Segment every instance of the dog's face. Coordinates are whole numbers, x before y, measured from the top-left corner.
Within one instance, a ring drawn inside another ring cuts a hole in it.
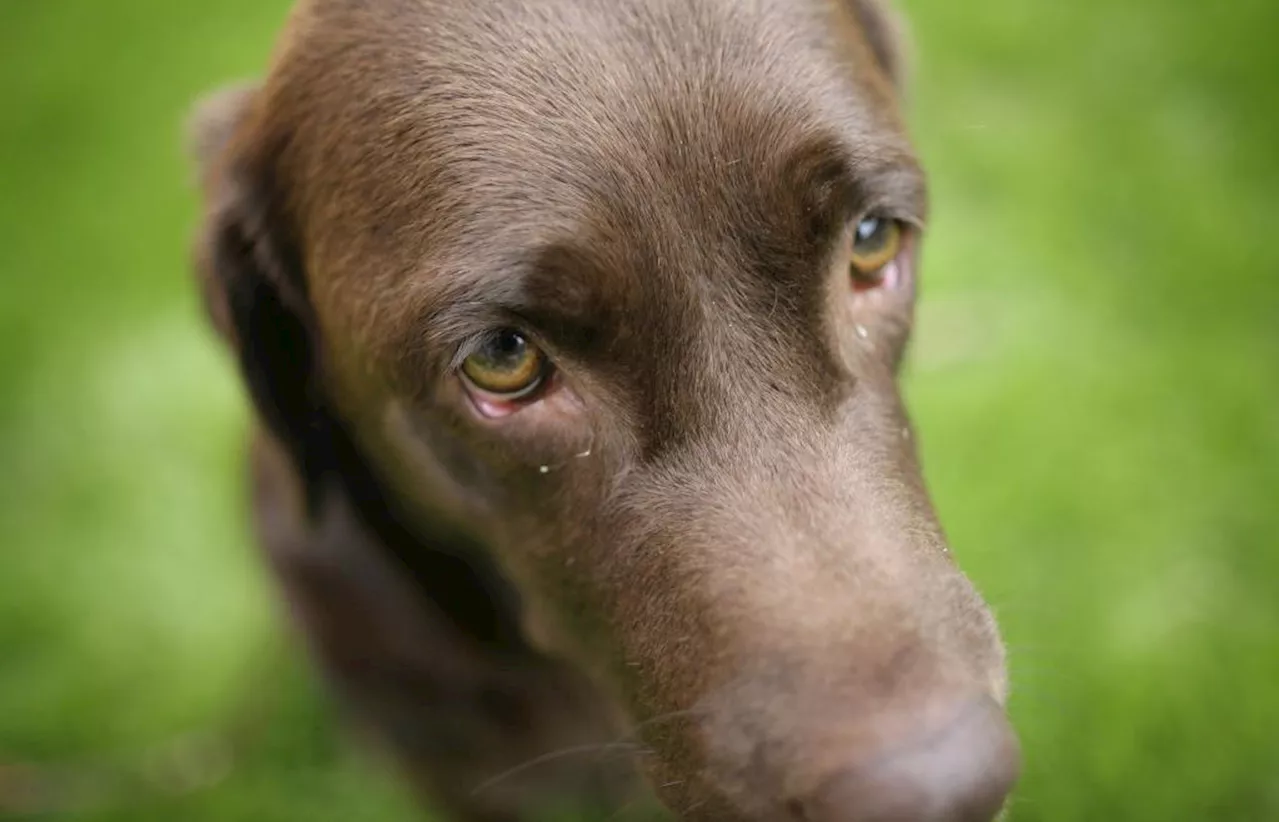
[[[280,438],[305,440],[305,409],[330,408],[417,529],[463,531],[485,546],[520,593],[529,638],[591,670],[614,693],[657,754],[645,760],[652,782],[672,809],[705,819],[985,819],[997,810],[1014,776],[1017,754],[1000,709],[1005,689],[1002,649],[987,609],[951,560],[924,489],[895,376],[911,324],[925,197],[922,176],[900,123],[885,20],[865,2],[630,2],[599,0],[512,4],[334,2],[303,4],[265,85],[227,100],[226,130],[209,139],[210,224],[204,264],[212,305],[240,351],[264,417]]]

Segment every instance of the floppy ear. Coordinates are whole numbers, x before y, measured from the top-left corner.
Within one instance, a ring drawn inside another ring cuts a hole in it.
[[[236,352],[242,374],[260,418],[290,454],[300,473],[310,507],[314,509],[324,476],[335,468],[334,422],[321,388],[314,319],[306,293],[305,278],[271,168],[275,159],[253,128],[259,91],[256,85],[246,84],[218,91],[197,103],[189,124],[189,143],[199,170],[204,203],[203,221],[195,248],[195,266],[208,312],[216,328]]]
[[[307,292],[307,282],[276,169],[280,160],[271,136],[257,124],[258,88],[241,86],[215,93],[197,105],[191,121],[190,145],[199,167],[205,208],[195,251],[195,265],[212,321],[237,355],[242,376],[260,419],[284,450],[302,488],[309,522],[308,539],[328,539],[353,545],[379,545],[412,575],[421,594],[447,612],[460,628],[483,643],[525,649],[516,595],[490,559],[456,535],[412,533],[405,525],[325,393],[317,325]]]
[[[907,72],[905,52],[909,51],[909,36],[904,18],[894,9],[887,6],[885,0],[849,0],[853,12],[877,61],[900,93],[904,93],[907,82]]]

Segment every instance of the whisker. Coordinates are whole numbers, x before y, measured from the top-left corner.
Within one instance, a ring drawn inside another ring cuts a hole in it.
[[[694,810],[706,804],[707,800],[703,799],[694,802],[690,804],[682,810],[680,816],[682,817],[686,816]]]
[[[624,739],[632,737],[639,731],[670,720],[700,715],[706,709],[695,708],[677,710],[655,716],[634,725],[626,735],[620,738]]]
[[[568,757],[591,754],[603,754],[613,750],[637,749],[643,747],[634,743],[622,741],[610,742],[576,746],[555,750],[538,756],[519,764],[484,781],[472,790],[471,795],[475,796],[501,782],[537,766]]]
[[[623,753],[633,756],[643,756],[651,751],[648,747],[634,740],[638,731],[671,720],[697,714],[699,709],[683,709],[656,716],[636,724],[627,732],[613,741],[580,745],[550,751],[518,764],[481,782],[470,792],[473,797],[510,778],[542,765],[569,757],[595,755],[599,758],[612,753]]]

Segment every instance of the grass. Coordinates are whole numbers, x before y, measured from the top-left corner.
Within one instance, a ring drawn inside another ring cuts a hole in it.
[[[1011,648],[1015,718],[1028,761],[1012,820],[1275,819],[1277,811],[1276,452],[1277,328],[1275,10],[1264,2],[1078,1],[1072,3],[905,1],[915,44],[911,118],[934,188],[919,331],[907,381],[934,496],[960,559],[996,608]],[[323,695],[287,638],[247,535],[240,464],[245,408],[229,364],[206,331],[188,279],[187,245],[196,215],[179,133],[184,109],[199,92],[261,70],[285,11],[282,2],[165,3],[155,0],[0,3],[0,386],[0,800],[62,820],[400,820],[414,817],[408,798],[382,767],[344,745]],[[217,733],[245,720],[250,733],[231,750]]]

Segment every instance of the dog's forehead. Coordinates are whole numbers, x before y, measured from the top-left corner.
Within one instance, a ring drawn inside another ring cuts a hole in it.
[[[301,7],[268,88],[267,107],[287,126],[295,170],[292,181],[323,315],[365,318],[348,333],[366,335],[371,316],[386,319],[382,342],[416,335],[424,305],[439,307],[450,293],[472,301],[542,287],[544,302],[573,303],[621,336],[629,326],[667,318],[673,339],[688,312],[674,309],[697,300],[695,276],[651,276],[676,263],[699,276],[733,270],[743,242],[779,230],[785,212],[803,210],[795,174],[835,153],[868,169],[912,163],[890,85],[843,3],[820,0],[549,0],[537,3],[359,3],[352,0],[316,0]],[[756,294],[770,311],[779,305],[771,294]],[[537,269],[548,277],[508,276]]]
[[[764,176],[816,139],[838,140],[869,163],[911,153],[899,126],[892,88],[843,3],[824,0],[644,0],[556,0],[498,3],[357,3],[350,0],[316,0],[301,8],[272,84],[277,108],[295,113],[290,138],[306,158],[303,184],[323,190],[309,195],[360,223],[363,213],[377,216],[384,236],[402,221],[421,233],[461,228],[470,216],[520,225],[535,211],[544,226],[616,207],[615,219],[630,220],[626,200],[650,202],[670,215],[698,214],[725,198],[715,185],[736,173]]]

